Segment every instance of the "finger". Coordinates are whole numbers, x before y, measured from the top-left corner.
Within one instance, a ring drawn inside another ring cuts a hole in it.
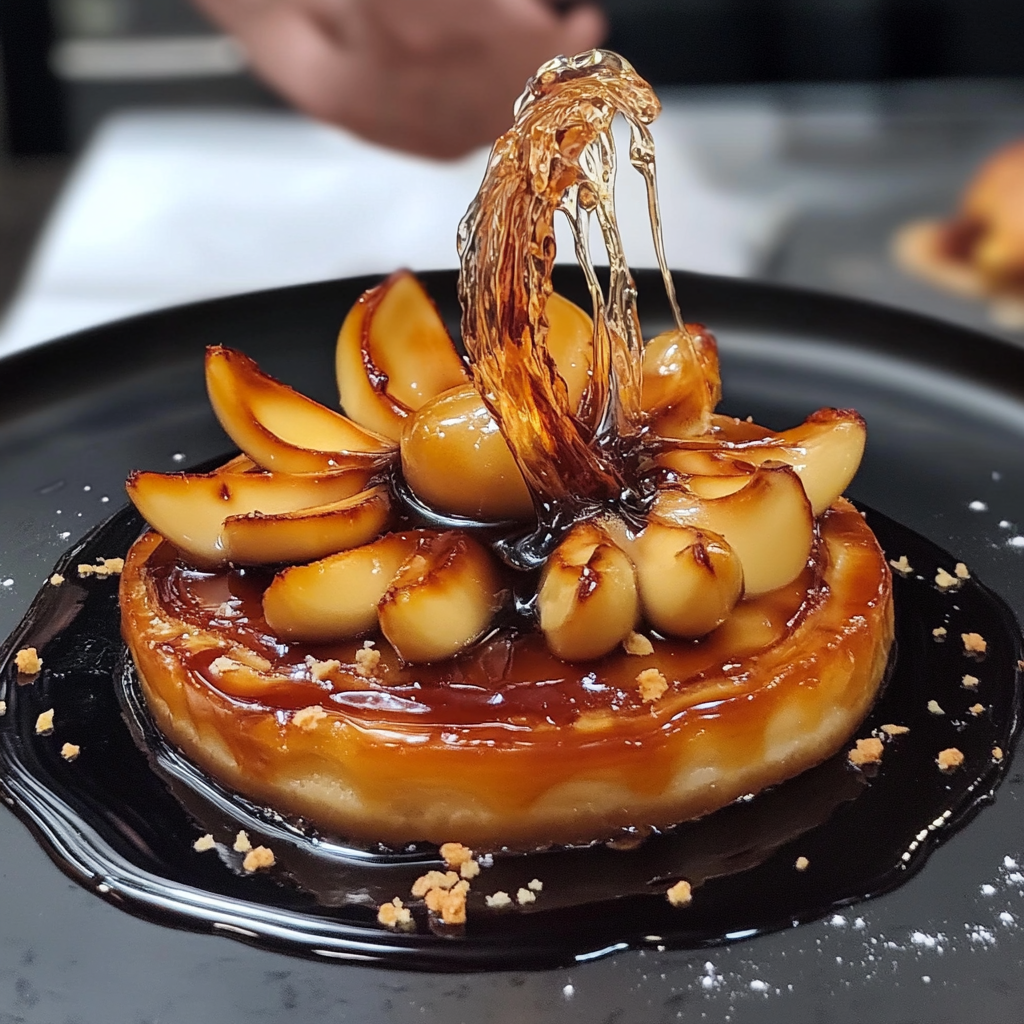
[[[569,55],[599,46],[607,37],[609,29],[607,18],[602,10],[597,6],[587,4],[574,7],[561,18],[561,51]]]

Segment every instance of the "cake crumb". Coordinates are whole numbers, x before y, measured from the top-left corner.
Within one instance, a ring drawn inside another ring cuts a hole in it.
[[[65,582],[65,577],[58,573],[54,573],[49,579],[49,584],[55,587],[59,586]]]
[[[910,730],[908,726],[893,724],[883,724],[880,728],[882,732],[891,737],[907,734]]]
[[[987,642],[981,635],[975,632],[962,633],[961,636],[965,652],[982,654],[986,652],[987,648]]]
[[[63,759],[70,762],[75,760],[80,755],[80,746],[66,741],[62,746],[60,753]]]
[[[939,642],[943,641],[947,635],[947,629],[942,626],[932,629],[932,635],[935,640]]]
[[[234,841],[233,846],[234,851],[241,853],[246,853],[252,850],[251,842],[247,833],[245,830],[239,830]]]
[[[527,888],[537,892],[543,891],[543,882],[536,877],[527,883]]]
[[[640,672],[635,679],[640,691],[641,698],[644,703],[656,701],[668,690],[668,682],[663,673],[654,668],[649,668]]]
[[[24,675],[36,675],[42,670],[43,663],[35,647],[27,647],[18,651],[15,656],[15,663],[18,673]]]
[[[51,733],[53,729],[54,708],[51,708],[39,714],[35,724],[35,732],[39,735],[45,735]]]
[[[392,928],[411,924],[411,911],[404,906],[402,900],[396,896],[390,903],[384,903],[378,910],[377,919],[379,923]]]
[[[295,726],[304,731],[309,732],[313,731],[317,728],[319,721],[327,717],[327,713],[324,708],[319,705],[312,705],[298,710],[293,713],[291,721]]]
[[[628,655],[639,656],[647,656],[653,654],[654,650],[653,644],[648,637],[638,632],[633,631],[623,640],[622,645],[625,651]]]
[[[105,558],[99,557],[95,564],[82,563],[77,566],[78,575],[83,578],[92,575],[103,577],[122,574],[124,564],[124,558]]]
[[[927,709],[931,714],[941,715],[945,714],[945,712],[935,699],[928,700]]]
[[[962,678],[961,683],[962,687],[968,689],[977,689],[979,682],[979,678],[966,673]]]
[[[216,843],[211,833],[207,833],[194,841],[193,848],[196,852],[205,852],[216,847]]]
[[[805,856],[799,856],[796,860],[794,864],[795,869],[801,872],[806,871],[809,866],[809,859]]]
[[[455,886],[459,880],[459,876],[453,871],[444,872],[433,870],[426,873],[415,880],[410,890],[412,895],[417,898],[425,897],[430,890],[437,889],[447,890]]]
[[[258,846],[248,851],[242,863],[243,870],[250,873],[258,870],[272,867],[275,863],[275,856],[272,850],[264,846]]]
[[[459,866],[459,874],[464,879],[471,879],[477,877],[480,873],[481,867],[478,861],[474,859],[470,859]]]
[[[970,578],[970,573],[965,563],[961,562],[958,562],[955,567],[955,574],[959,580],[966,580]]]
[[[882,741],[875,737],[857,739],[855,747],[848,751],[848,760],[852,765],[859,766],[879,763],[882,759],[884,748]]]
[[[951,574],[944,568],[940,567],[937,571],[934,581],[940,590],[949,590],[958,587],[962,581],[955,576]]]
[[[941,750],[936,759],[936,762],[941,770],[946,771],[952,770],[961,766],[964,761],[964,755],[958,748],[952,747]]]
[[[992,757],[994,761],[999,762],[1003,761],[1004,753],[1001,747],[995,746],[992,750]]]
[[[335,672],[341,670],[341,662],[335,659],[325,660],[320,660],[311,655],[305,656],[305,663],[309,668],[310,674],[315,681],[322,682],[327,679]]]
[[[536,892],[526,887],[520,887],[517,892],[516,899],[519,905],[523,906],[535,903],[537,898]]]
[[[0,700],[0,717],[6,716],[7,708],[7,704],[5,700]]]
[[[671,905],[676,906],[684,906],[689,905],[692,901],[692,888],[690,883],[685,880],[680,880],[667,890],[666,896]]]
[[[498,891],[493,894],[485,896],[485,903],[490,908],[500,909],[505,908],[511,905],[512,900],[508,893],[504,891]]]
[[[473,858],[473,851],[469,848],[460,843],[452,842],[441,844],[439,851],[441,857],[445,862],[448,868],[452,869],[456,869]]]
[[[969,713],[975,716],[982,714],[985,710],[985,706],[980,703],[976,703],[968,708]]]
[[[892,568],[901,575],[906,576],[912,573],[913,569],[908,560],[905,554],[900,556],[898,560],[890,560],[889,563]]]
[[[356,674],[362,677],[370,678],[376,675],[381,659],[381,655],[380,651],[373,648],[364,647],[355,651]]]
[[[462,881],[449,890],[433,889],[426,894],[426,903],[429,910],[440,916],[444,924],[451,925],[460,925],[466,922],[466,892],[468,888],[468,882]]]

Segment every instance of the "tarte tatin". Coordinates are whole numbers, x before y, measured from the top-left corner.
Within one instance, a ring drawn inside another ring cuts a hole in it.
[[[163,733],[215,778],[246,796],[338,835],[389,844],[456,840],[481,848],[587,842],[696,817],[792,777],[840,750],[870,708],[883,679],[893,635],[891,580],[886,560],[862,516],[842,496],[864,452],[865,425],[856,412],[824,408],[790,431],[776,432],[713,412],[721,393],[716,343],[706,328],[682,321],[644,345],[611,205],[612,117],[622,112],[632,128],[631,160],[649,183],[657,252],[662,254],[649,125],[659,110],[653,92],[620,57],[593,51],[541,67],[517,106],[514,126],[497,143],[482,187],[460,230],[463,359],[418,280],[402,271],[363,295],[340,328],[336,364],[343,415],[299,395],[232,349],[210,348],[205,369],[213,409],[242,454],[210,474],[133,473],[127,491],[151,526],[128,553],[121,584],[123,628],[149,708]],[[593,299],[593,317],[552,290],[553,218],[559,209],[569,217]],[[609,252],[607,298],[587,255],[587,223],[595,211]]]

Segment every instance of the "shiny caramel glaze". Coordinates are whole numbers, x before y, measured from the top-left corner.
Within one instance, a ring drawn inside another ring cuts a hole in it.
[[[452,661],[432,666],[403,666],[380,638],[381,662],[372,680],[356,673],[358,641],[326,646],[286,644],[272,636],[261,614],[260,596],[270,576],[250,569],[208,574],[186,567],[157,533],[145,534],[128,555],[121,591],[123,630],[158,725],[200,765],[239,791],[340,834],[388,842],[459,840],[480,845],[528,845],[595,840],[625,826],[661,826],[703,814],[794,775],[836,752],[867,711],[882,679],[892,637],[891,580],[879,545],[854,508],[842,499],[820,519],[820,543],[803,576],[792,585],[740,605],[727,623],[699,642],[655,639],[653,656],[617,654],[586,664],[566,664],[549,654],[539,634],[503,628]],[[646,668],[658,668],[669,681],[669,691],[653,704],[642,703],[635,679]],[[327,714],[308,732],[291,722],[291,711],[316,705]],[[341,663],[317,680],[306,657]],[[217,671],[223,657],[249,663],[231,671]]]

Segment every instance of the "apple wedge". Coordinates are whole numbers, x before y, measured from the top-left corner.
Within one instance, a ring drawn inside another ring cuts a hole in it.
[[[497,423],[473,385],[465,385],[446,392],[427,403],[416,413],[403,434],[401,448],[402,468],[406,482],[421,501],[437,511],[483,521],[531,518],[534,513],[532,497]]]
[[[423,536],[400,567],[378,606],[378,618],[382,632],[404,661],[411,663],[431,663],[451,658],[481,636],[486,631],[502,602],[504,590],[493,558],[485,547],[461,531],[447,531],[439,534]]]
[[[364,545],[379,536],[389,518],[391,503],[388,487],[379,485],[338,501],[308,508],[272,514],[256,511],[227,518],[223,524],[222,541],[230,562],[245,565],[262,565],[310,562],[337,552]]]
[[[642,370],[642,407],[654,432],[661,437],[682,438],[707,432],[713,411],[721,397],[721,382],[716,340],[708,331],[698,324],[687,324],[687,335],[673,329],[653,338],[644,348]]]
[[[341,404],[347,415],[366,428],[398,442],[409,415],[439,393],[468,382],[469,376],[433,303],[418,280],[405,269],[389,276],[384,282],[364,293],[352,308],[341,327],[336,348],[336,372]]]
[[[815,516],[819,515],[843,493],[855,475],[862,459],[866,441],[866,424],[857,411],[825,408],[815,412],[800,425],[765,438],[746,442],[719,442],[696,439],[682,442],[679,448],[659,455],[656,461],[660,465],[684,473],[712,467],[708,457],[723,460],[722,473],[746,470],[728,470],[724,464],[731,460],[741,464],[758,466],[769,460],[790,465],[800,478]]]
[[[222,426],[235,443],[247,456],[264,469],[295,474],[324,473],[350,468],[371,469],[384,465],[396,455],[396,446],[390,439],[367,431],[347,418],[298,393],[261,371],[254,361],[240,352],[220,346],[210,346],[206,354],[206,381],[211,404]]]
[[[592,318],[579,306],[553,291],[546,302],[545,313],[549,325],[547,339],[548,350],[567,388],[570,408],[578,411],[580,400],[590,380],[593,360],[593,335],[594,331]]]
[[[745,597],[754,597],[787,584],[797,577],[807,564],[814,538],[814,516],[799,478],[790,466],[763,466],[739,489],[720,497],[703,497],[698,492],[705,482],[716,478],[695,478],[686,485],[665,488],[656,495],[649,521],[707,531],[720,535],[735,552],[742,564]]]
[[[378,605],[399,568],[423,538],[433,535],[428,530],[386,534],[374,542],[336,554],[309,564],[290,567],[279,572],[264,593],[263,608],[269,627],[283,640],[325,643],[361,635],[376,629],[378,624]]]
[[[682,638],[697,638],[710,632],[726,620],[743,594],[743,570],[739,558],[723,538],[710,532],[687,527],[665,525],[654,522],[646,527],[631,547],[643,617],[662,634]]]
[[[130,499],[152,528],[172,543],[198,566],[205,568],[223,565],[229,558],[222,536],[223,521],[232,516],[243,516],[257,511],[272,514],[343,500],[363,490],[372,474],[367,470],[351,470],[334,474],[300,476],[278,473],[236,471],[245,465],[238,457],[216,472],[208,474],[165,474],[150,472],[133,472],[125,485]]]
[[[639,602],[633,565],[627,554],[616,544],[608,533],[592,521],[575,525],[549,557],[543,571],[537,599],[541,629],[553,654],[566,661],[587,661],[603,656],[620,644],[634,628],[639,614]]]

